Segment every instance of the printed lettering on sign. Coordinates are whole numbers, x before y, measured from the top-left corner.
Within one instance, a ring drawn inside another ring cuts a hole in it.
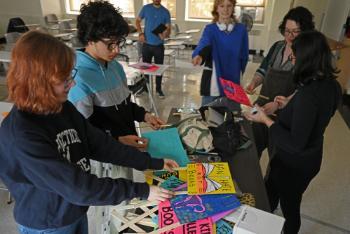
[[[206,219],[197,220],[197,221],[184,224],[170,231],[164,232],[162,233],[165,234],[208,234],[213,233],[213,224],[211,218],[204,218]],[[159,211],[158,215],[159,225],[160,228],[179,222],[178,218],[177,218],[175,213],[171,206],[170,202],[168,201],[164,201],[166,202],[161,202],[159,205]]]

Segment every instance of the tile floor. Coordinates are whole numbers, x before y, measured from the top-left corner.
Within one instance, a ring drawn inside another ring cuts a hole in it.
[[[350,131],[339,113],[337,112],[326,131],[325,138],[324,157],[321,171],[315,179],[311,183],[304,196],[302,204],[302,224],[300,234],[339,234],[350,233],[350,172],[349,167],[350,161],[349,157],[350,149]],[[166,73],[163,82],[163,88],[166,98],[162,99],[155,97],[155,101],[161,117],[166,119],[170,111],[171,107],[199,107],[201,99],[199,95],[200,73],[193,73],[189,70],[176,68],[172,65]],[[12,216],[13,204],[6,204],[7,196],[6,192],[0,190],[0,233],[8,234],[17,233],[16,226]],[[249,63],[245,74],[242,83],[246,84],[253,74],[258,64],[254,63]],[[6,97],[4,85],[4,77],[0,78],[0,97]],[[179,57],[189,62],[190,55],[190,51],[180,51]],[[267,155],[264,154],[261,161],[262,172],[264,172],[267,164]],[[149,106],[145,95],[136,99],[142,105]],[[92,222],[90,219],[90,233],[95,233]],[[167,62],[174,64],[171,57]]]

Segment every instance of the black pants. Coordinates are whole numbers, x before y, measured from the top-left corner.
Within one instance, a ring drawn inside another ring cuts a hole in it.
[[[300,210],[301,203],[303,194],[310,182],[314,177],[318,173],[307,173],[301,170],[300,170],[286,166],[280,161],[275,159],[271,159],[269,174],[265,182],[266,188],[272,212],[277,208],[279,202],[284,216],[286,220],[284,227],[284,234],[297,234],[300,228],[301,223]]]
[[[163,64],[164,60],[164,45],[156,45],[158,46],[151,45],[144,43],[142,49],[142,58],[143,62],[150,63],[152,63],[152,59],[154,56],[154,63],[157,64]],[[162,82],[162,76],[156,76],[156,91],[160,91],[162,90],[161,86]]]

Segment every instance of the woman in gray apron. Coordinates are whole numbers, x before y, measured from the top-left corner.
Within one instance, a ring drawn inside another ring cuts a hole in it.
[[[292,51],[291,49],[291,45],[296,36],[297,36],[303,31],[315,30],[314,29],[313,15],[309,10],[303,7],[297,7],[289,10],[289,11],[284,17],[279,27],[280,33],[284,36],[284,40],[275,42],[257,70],[250,84],[246,87],[247,93],[254,93],[255,88],[256,88],[262,84],[260,94],[269,98],[268,99],[260,97],[257,99],[255,103],[262,107],[266,113],[271,115],[277,110],[278,106],[274,99],[277,95],[288,96],[294,93],[295,86],[292,73],[293,65],[290,56]],[[258,123],[253,123],[253,131],[259,159],[263,151],[267,146],[270,152],[271,149],[269,141],[268,129],[265,125]]]

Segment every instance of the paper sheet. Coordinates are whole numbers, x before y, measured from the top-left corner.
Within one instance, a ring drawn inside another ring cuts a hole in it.
[[[175,160],[179,165],[180,167],[185,166],[190,162],[181,142],[178,132],[176,128],[170,128],[168,129],[160,130],[147,132],[142,134],[142,136],[148,139],[149,143],[147,151],[152,157],[157,158],[166,158]]]

